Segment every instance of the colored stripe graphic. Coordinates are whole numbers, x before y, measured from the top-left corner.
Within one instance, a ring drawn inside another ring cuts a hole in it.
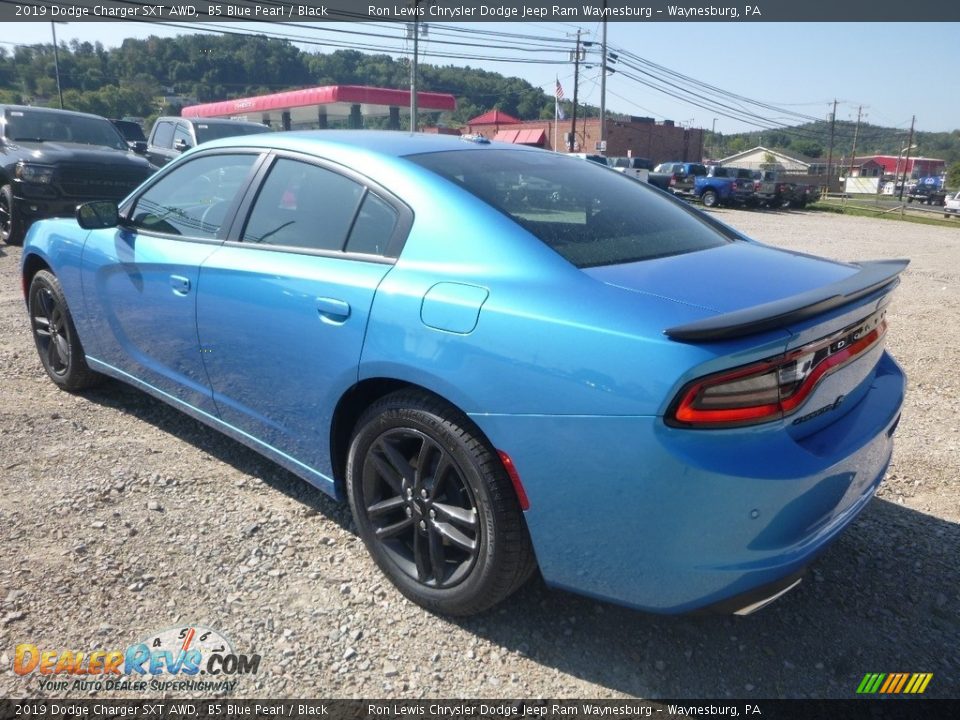
[[[861,681],[856,691],[859,694],[923,694],[933,677],[933,673],[866,673]]]

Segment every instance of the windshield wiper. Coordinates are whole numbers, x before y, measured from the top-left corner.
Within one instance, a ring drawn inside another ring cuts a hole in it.
[[[44,138],[38,137],[16,137],[11,139],[15,142],[22,142],[26,141],[31,142],[44,142],[49,140]]]

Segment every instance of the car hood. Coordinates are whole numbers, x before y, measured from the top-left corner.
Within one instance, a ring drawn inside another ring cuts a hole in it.
[[[134,154],[127,149],[115,149],[104,146],[96,146],[78,143],[46,141],[40,142],[19,141],[15,143],[20,147],[31,152],[31,160],[41,163],[71,162],[108,163],[112,165],[127,163],[131,166],[149,168],[149,163],[143,158]]]
[[[704,310],[703,317],[740,310],[798,295],[840,281],[857,273],[858,267],[774,248],[757,243],[740,241],[712,249],[631,263],[583,269],[588,276],[611,286],[667,299]]]

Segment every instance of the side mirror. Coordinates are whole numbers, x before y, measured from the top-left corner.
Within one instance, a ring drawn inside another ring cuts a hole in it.
[[[187,141],[182,138],[178,138],[175,142],[174,149],[181,153],[188,149],[192,147]]]
[[[118,205],[112,201],[91,201],[78,206],[76,212],[76,219],[81,228],[92,230],[115,227],[119,224]]]
[[[131,144],[131,148],[134,153],[141,155],[146,155],[148,146],[146,141],[133,141]]]

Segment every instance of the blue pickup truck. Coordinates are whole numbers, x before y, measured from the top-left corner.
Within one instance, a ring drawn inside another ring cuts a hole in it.
[[[706,175],[696,177],[693,189],[693,195],[700,199],[705,207],[715,207],[721,205],[745,205],[752,204],[754,200],[754,180],[751,170],[732,167],[718,166],[708,166]]]

